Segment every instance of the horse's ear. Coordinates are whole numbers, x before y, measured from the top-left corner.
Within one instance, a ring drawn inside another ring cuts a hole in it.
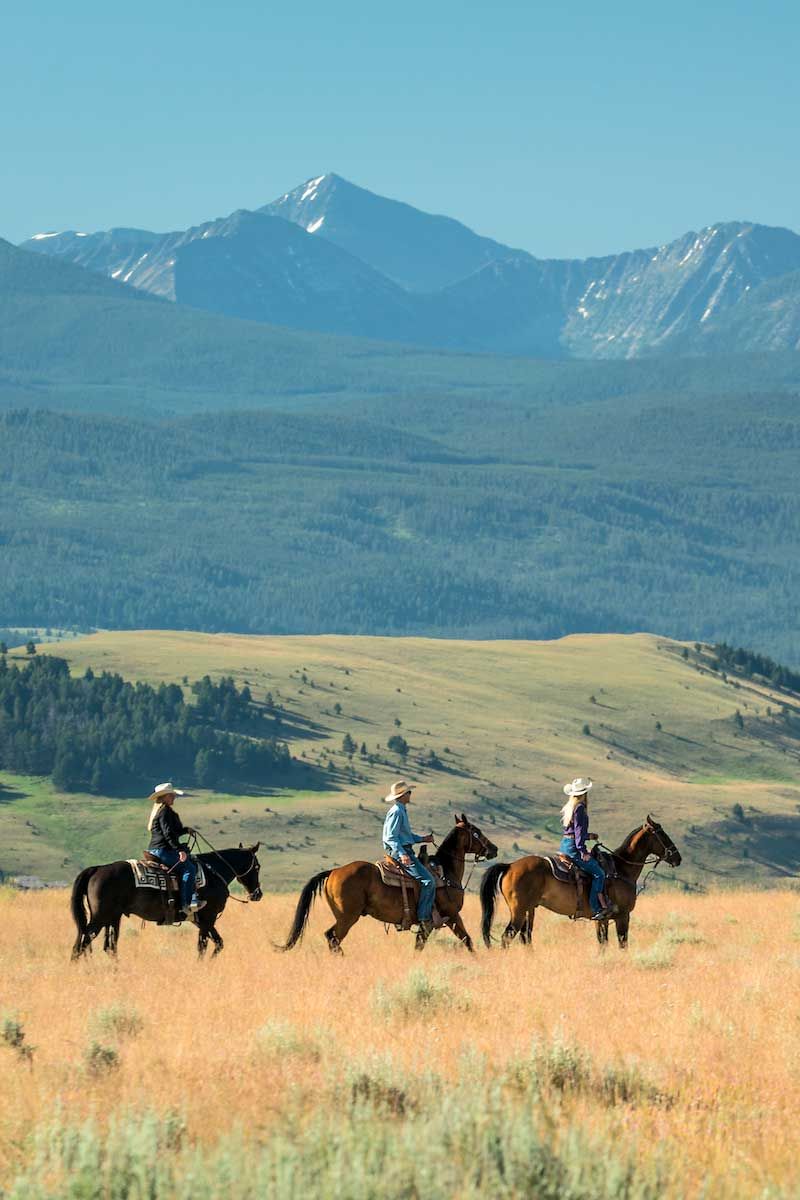
[[[466,814],[462,812],[461,817],[462,822],[466,825],[467,824],[469,824],[468,818],[467,818]]]
[[[253,854],[256,854],[260,847],[260,841],[257,841],[250,849]]]
[[[645,823],[647,827],[652,828],[655,824],[652,817],[648,812]]]
[[[239,847],[239,849],[244,849],[243,844],[240,840]]]
[[[455,823],[458,825],[460,823],[460,819],[458,813],[455,813],[454,815]]]

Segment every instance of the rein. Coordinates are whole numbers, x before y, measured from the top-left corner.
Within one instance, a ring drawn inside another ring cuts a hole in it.
[[[482,835],[480,835],[480,840],[482,844],[482,849],[474,850],[471,843],[479,841],[475,831],[472,826],[469,826],[470,838],[469,848],[464,851],[464,855],[471,853],[475,855],[466,882],[463,884],[448,880],[445,876],[444,883],[446,887],[466,893],[468,889],[477,862],[486,860],[489,848],[487,839]]]
[[[649,832],[657,838],[661,845],[663,853],[659,854],[654,851],[649,851],[642,862],[623,857],[619,852],[612,850],[603,843],[598,841],[597,846],[609,853],[613,858],[626,865],[635,865],[644,869],[647,865],[651,868],[645,876],[643,882],[635,884],[637,896],[643,893],[654,873],[665,859],[669,849],[656,830],[650,827]]]
[[[251,861],[246,870],[238,874],[233,869],[231,865],[202,834],[195,830],[193,834],[195,840],[199,838],[203,842],[208,846],[211,851],[227,868],[233,872],[233,876],[238,883],[251,871],[256,860],[256,854],[252,853]],[[247,899],[243,900],[229,892],[229,898],[239,903],[246,904],[250,903],[249,893]],[[223,880],[227,888],[228,884],[227,881]]]

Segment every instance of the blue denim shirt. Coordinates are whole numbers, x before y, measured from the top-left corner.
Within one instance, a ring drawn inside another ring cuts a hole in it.
[[[398,858],[412,848],[414,843],[422,842],[425,835],[415,834],[411,829],[405,804],[396,803],[390,809],[385,819],[383,829],[383,844],[386,851],[394,858]]]

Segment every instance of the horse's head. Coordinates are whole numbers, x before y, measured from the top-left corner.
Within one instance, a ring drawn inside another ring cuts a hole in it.
[[[474,854],[476,860],[496,858],[499,849],[482,833],[480,829],[469,821],[466,815],[462,812],[460,816],[456,813],[455,818],[456,829],[462,831],[462,845],[464,854]]]
[[[260,901],[263,896],[259,878],[260,866],[257,856],[257,852],[260,846],[260,842],[256,842],[253,846],[245,847],[240,843],[239,849],[245,856],[243,870],[236,872],[236,878],[246,890],[250,901],[255,902]]]
[[[667,862],[668,865],[674,868],[679,866],[682,860],[680,853],[672,840],[662,827],[649,813],[643,827],[644,835],[647,840],[645,844],[648,852]]]

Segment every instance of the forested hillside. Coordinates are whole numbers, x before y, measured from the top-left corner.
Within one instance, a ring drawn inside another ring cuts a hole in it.
[[[269,784],[290,782],[291,762],[286,745],[274,737],[279,724],[272,711],[252,705],[249,687],[237,688],[229,677],[214,683],[206,676],[191,687],[194,703],[187,703],[182,686],[175,682],[155,688],[140,682],[134,686],[115,673],[86,671],[81,678],[71,678],[65,660],[54,656],[34,656],[21,667],[0,654],[0,770],[49,777],[60,790],[113,794],[147,789],[166,763],[187,782],[203,786],[247,784],[252,791]]]
[[[0,420],[0,533],[4,568],[0,576],[0,618],[13,625],[75,624],[99,627],[177,627],[258,632],[426,633],[442,636],[553,637],[572,631],[660,629],[682,637],[746,643],[792,664],[800,662],[795,612],[800,576],[796,531],[800,524],[800,489],[795,468],[800,436],[800,410],[791,394],[703,396],[627,396],[569,405],[499,396],[491,423],[482,398],[443,401],[435,412],[425,400],[352,402],[355,415],[255,413],[206,415],[158,423],[35,412],[8,414]]]

